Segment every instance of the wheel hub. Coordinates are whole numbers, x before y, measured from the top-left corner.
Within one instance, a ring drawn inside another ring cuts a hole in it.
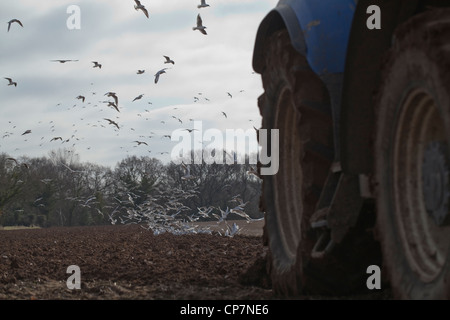
[[[427,144],[424,153],[422,166],[423,188],[423,193],[426,211],[438,226],[448,222],[449,202],[450,193],[449,190],[449,166],[446,154],[447,154],[447,147],[445,143],[436,141],[432,141]]]
[[[393,144],[393,189],[395,212],[395,221],[404,252],[407,259],[409,268],[418,276],[423,283],[430,283],[440,275],[444,267],[450,247],[449,236],[449,227],[444,225],[447,219],[449,204],[449,164],[447,152],[448,140],[441,114],[432,95],[423,89],[419,87],[409,91],[401,105],[401,111],[398,117]]]

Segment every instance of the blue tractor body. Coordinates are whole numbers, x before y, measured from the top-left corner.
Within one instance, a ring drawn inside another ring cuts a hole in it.
[[[340,73],[344,71],[348,40],[353,16],[356,5],[355,0],[343,0],[339,1],[331,0],[322,1],[306,0],[297,1],[289,0],[283,0],[278,4],[290,6],[295,13],[302,31],[306,49],[306,57],[312,69],[319,75],[327,73]]]
[[[353,0],[327,0],[323,1],[309,0],[281,0],[276,7],[266,17],[261,24],[259,34],[260,38],[264,36],[265,29],[269,27],[273,20],[275,15],[280,15],[287,28],[291,37],[293,46],[302,54],[305,55],[312,69],[319,75],[327,73],[343,73],[345,66],[347,47],[352,21],[357,1]],[[255,57],[259,56],[255,49]]]
[[[292,45],[299,53],[306,57],[310,67],[322,80],[327,87],[330,95],[334,125],[334,149],[336,161],[340,159],[340,133],[341,95],[343,87],[345,65],[346,65],[347,50],[354,13],[358,0],[325,0],[321,1],[309,0],[280,0],[277,5],[263,20],[258,30],[253,57],[253,68],[261,74],[262,69],[264,50],[263,51],[264,40],[276,29],[285,27],[289,33]]]

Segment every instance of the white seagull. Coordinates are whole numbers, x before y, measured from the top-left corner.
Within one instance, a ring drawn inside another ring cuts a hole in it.
[[[8,33],[10,29],[12,23],[16,22],[17,23],[22,27],[23,27],[23,25],[21,21],[17,19],[13,19],[9,21],[8,24]]]
[[[149,15],[147,10],[144,5],[141,4],[139,0],[135,0],[136,4],[135,7],[134,5],[135,10],[139,10],[139,9],[145,14],[148,19],[149,17]]]
[[[205,29],[206,29],[206,27],[202,25],[202,20],[200,14],[198,14],[197,19],[197,26],[192,28],[194,29],[192,30],[198,30],[205,35],[207,35],[207,33]]]
[[[259,178],[261,178],[260,175],[257,170],[252,167],[249,168],[251,169],[245,172],[250,175],[251,174],[252,174],[258,177]]]
[[[105,95],[109,97],[110,97],[114,98],[116,106],[118,106],[118,98],[116,94],[117,93],[111,92],[107,92]]]
[[[17,166],[19,164],[17,160],[15,158],[9,157],[4,160],[14,161],[16,164]]]
[[[110,119],[106,118],[103,119],[106,120],[110,123],[109,124],[113,125],[117,127],[117,129],[120,129],[119,125],[114,121]]]
[[[175,62],[171,59],[169,58],[171,57],[165,56],[163,57],[167,60],[163,63],[167,64],[165,63],[170,63],[175,64]]]
[[[113,103],[115,102],[109,101],[105,101],[107,102],[109,107],[113,107],[116,111],[120,112],[118,108],[117,104]]]
[[[239,227],[236,223],[232,223],[234,224],[230,227],[227,223],[227,229],[225,233],[225,236],[232,237],[239,232],[240,228]]]
[[[191,175],[190,170],[191,169],[182,162],[182,166],[184,170],[184,175],[180,178],[183,180],[187,180],[194,179],[195,177]]]
[[[164,71],[168,68],[165,68],[160,70],[155,74],[155,84],[158,82],[159,78],[160,75],[167,72]]]

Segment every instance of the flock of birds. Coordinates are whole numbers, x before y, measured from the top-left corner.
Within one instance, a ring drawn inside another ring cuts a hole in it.
[[[87,125],[94,127],[104,127],[109,125],[116,129],[117,131],[125,127],[120,123],[120,119],[117,114],[116,117],[104,117],[96,123],[89,122]],[[114,92],[108,92],[103,95],[114,100],[104,100],[94,104],[93,107],[99,107],[98,103],[105,103],[107,107],[111,108],[120,114],[119,99],[118,94]],[[63,138],[59,136],[52,136],[49,141],[52,142],[59,140],[63,143],[67,143],[71,140],[73,141],[72,148],[80,142],[79,134],[79,130],[74,130],[70,137]],[[135,3],[134,7],[136,11],[142,11],[147,18],[149,18],[149,10],[138,0],[134,0]],[[206,35],[206,28],[203,24],[200,14],[197,14],[197,24],[191,29],[197,30]],[[90,101],[86,102],[90,98],[85,94],[81,94],[75,97],[83,104],[82,108],[87,108],[86,104],[91,105]],[[160,79],[161,75],[165,74],[169,67],[163,67],[154,74],[154,83],[157,84]],[[7,33],[11,30],[15,24],[23,28],[23,23],[18,19],[11,19],[8,23]],[[79,61],[78,59],[54,59],[49,61],[62,64],[71,63],[75,63]],[[175,66],[175,62],[169,55],[163,55],[165,65]],[[18,81],[10,77],[4,77],[8,82],[8,86],[18,87]],[[149,107],[144,112],[140,112],[136,115],[149,121]],[[138,139],[140,141],[145,138],[151,138],[158,134],[151,130],[150,135],[140,135]],[[201,0],[200,4],[196,5],[198,9],[210,7],[205,0]],[[98,61],[92,61],[92,68],[102,69],[102,63]],[[200,91],[194,98],[193,102],[200,102],[202,93]],[[145,94],[138,94],[131,102],[142,100]],[[13,131],[4,131],[3,138],[9,137],[13,135]],[[52,133],[56,131],[54,121],[49,121],[50,127]],[[138,69],[136,74],[140,75],[145,73],[146,69]],[[180,123],[183,124],[183,120],[178,116],[171,116]],[[226,112],[220,110],[220,114],[227,120],[228,116]],[[156,151],[161,155],[169,153],[166,151]],[[166,137],[170,139],[170,135],[162,134],[161,139]],[[226,92],[229,98],[234,98],[230,92]],[[211,100],[207,97],[203,97],[207,103]],[[166,120],[161,120],[159,124],[166,124]],[[137,146],[144,145],[148,145],[148,143],[138,143]],[[44,141],[39,143],[39,147],[42,147]],[[72,107],[67,110],[77,107],[75,103]],[[193,129],[186,128],[190,133]],[[85,149],[90,150],[92,146],[89,146]],[[189,118],[189,121],[194,121],[194,118]],[[56,105],[61,107],[61,102]],[[92,95],[96,95],[96,92],[92,92]],[[149,100],[148,105],[153,104]],[[245,90],[240,90],[241,94]],[[14,129],[16,124],[12,124]],[[134,131],[134,127],[129,129]],[[27,133],[32,133],[29,129]],[[77,126],[74,122],[73,127]],[[41,140],[46,139],[42,136]],[[149,154],[153,151],[148,150]],[[15,151],[20,150],[17,147]],[[84,121],[84,118],[79,119]],[[249,121],[253,121],[251,118]]]
[[[217,224],[224,223],[225,229],[215,231],[218,235],[232,237],[238,234],[242,230],[237,223],[228,224],[228,216],[232,213],[239,215],[248,223],[262,220],[264,218],[254,219],[245,213],[245,206],[249,203],[243,201],[239,195],[234,196],[227,202],[235,204],[231,208],[227,206],[225,210],[218,206],[197,207],[194,213],[187,215],[182,213],[193,210],[183,204],[183,201],[197,196],[198,192],[194,189],[183,190],[178,188],[173,188],[168,191],[163,191],[157,188],[158,192],[151,196],[143,203],[139,205],[135,204],[131,195],[124,201],[129,205],[126,209],[126,215],[117,215],[120,210],[118,205],[108,216],[112,224],[120,223],[125,224],[139,224],[144,228],[151,231],[156,235],[168,232],[177,235],[206,233],[211,234],[215,232],[208,226],[202,226],[196,223],[201,219],[216,220]]]
[[[151,195],[145,195],[145,201],[137,203],[140,196],[129,190],[125,191],[119,191],[115,196],[111,205],[103,205],[102,210],[98,209],[99,202],[95,194],[75,197],[67,196],[65,201],[73,201],[83,208],[94,209],[100,215],[107,218],[111,224],[137,224],[157,235],[167,232],[176,235],[207,233],[230,237],[239,234],[242,229],[234,221],[231,225],[228,221],[230,214],[235,214],[243,218],[248,223],[259,221],[265,218],[252,218],[244,211],[248,201],[244,202],[239,194],[233,196],[226,203],[234,204],[223,209],[219,206],[202,206],[194,209],[185,205],[185,201],[199,196],[198,187],[184,189],[176,187],[169,187],[162,179],[157,179],[152,186],[154,190]],[[226,228],[217,228],[211,229],[212,223],[207,227],[197,222],[205,220],[215,222],[219,227],[222,223]],[[58,163],[74,174],[83,174],[85,171],[72,169],[68,164]],[[189,167],[182,163],[187,172],[181,179],[188,180],[193,178],[189,173]],[[42,202],[43,197],[35,199],[34,204],[39,207],[46,207]],[[42,182],[46,184],[52,180],[43,178]],[[6,160],[18,161],[10,158]]]
[[[173,218],[185,209],[182,208],[173,215],[167,214],[174,208],[171,207],[176,200],[172,199],[168,203],[169,207],[165,208],[158,208],[152,207],[155,202],[149,201],[145,203],[146,207],[136,208],[140,210],[130,211],[130,221],[139,216],[141,219],[146,218],[149,226],[155,233],[159,233],[163,230],[175,233],[192,232],[194,231],[192,224],[187,225],[184,221],[179,221]],[[244,211],[245,204],[241,203],[234,208],[223,210],[218,207],[220,215],[213,213],[220,223],[220,221],[225,221],[228,214],[233,212],[251,221]],[[119,123],[119,115],[115,118],[111,117],[103,117],[95,123],[90,122],[87,124],[94,127],[99,126],[104,127],[108,125],[112,126],[118,133],[124,126]],[[119,95],[115,92],[109,91],[102,95],[112,100],[100,100],[99,103],[105,103],[105,105],[120,114],[121,109],[119,106]],[[58,135],[54,135],[47,141],[51,143],[58,141],[65,144],[74,139],[73,148],[80,139],[78,135],[78,129],[75,129],[72,133],[71,137],[63,137]],[[143,138],[153,138],[156,134],[152,130],[148,136],[140,135],[138,139],[132,141],[135,147],[143,145],[150,146]],[[201,33],[207,35],[206,28],[199,13],[196,20],[196,24],[192,29]],[[149,10],[138,0],[134,0],[135,4],[134,7],[136,11],[140,11],[149,19]],[[91,104],[90,97],[84,94],[80,94],[74,98],[79,100],[83,108]],[[201,217],[205,217],[214,210],[212,208],[204,209],[198,209],[198,217],[191,217],[190,223]],[[183,163],[181,166],[184,173],[182,180],[189,180],[194,178],[190,173],[189,166]],[[8,22],[7,33],[17,25],[23,28],[24,24],[18,19],[12,19]],[[154,74],[154,84],[159,82],[161,75],[165,74],[169,67],[163,67]],[[79,61],[78,59],[54,59],[49,61],[61,64],[74,63]],[[173,66],[175,65],[175,61],[168,55],[163,55],[164,63]],[[238,232],[237,225],[235,225],[226,230],[226,235],[233,235]],[[7,85],[17,87],[19,83],[11,77],[3,77],[8,81]],[[99,61],[91,61],[93,68],[102,69],[103,64]],[[208,97],[203,97],[200,91],[194,98],[194,102],[198,102],[202,97],[205,101],[209,101]],[[197,8],[206,8],[210,6],[205,0],[201,0]],[[144,94],[138,94],[130,103],[144,99]],[[2,138],[5,139],[13,135],[13,131],[5,131]],[[54,121],[49,121],[50,128],[53,134],[56,130]],[[172,115],[171,117],[183,125],[183,121],[179,116]],[[32,134],[32,129],[27,129],[20,135],[25,136]],[[137,69],[136,74],[141,75],[145,73],[146,69]],[[161,138],[171,138],[170,134],[162,134]],[[221,114],[224,118],[228,118],[227,114],[221,110]],[[110,219],[111,223],[116,223],[112,213]],[[230,99],[234,97],[230,92],[225,92]],[[42,136],[40,146],[44,143],[45,136]],[[196,129],[184,128],[190,133]],[[159,151],[160,155],[169,153],[166,151]],[[7,158],[9,159],[18,163],[17,159],[11,158]],[[141,118],[144,114],[141,112],[137,114]],[[16,125],[10,122],[12,128],[16,128]],[[68,110],[79,106],[75,104]],[[157,223],[153,223],[157,217],[159,217]],[[152,104],[149,100],[146,104],[150,105]],[[91,92],[93,96],[98,92]],[[151,111],[145,109],[146,114]],[[188,121],[195,121],[191,117]],[[93,107],[98,107],[98,104],[94,104]],[[56,105],[61,107],[61,102]],[[162,119],[161,124],[166,124]],[[135,130],[131,126],[130,130]],[[148,116],[144,119],[149,120]],[[245,92],[242,89],[240,93]],[[186,193],[181,196],[185,197]],[[90,145],[87,149],[91,149]]]

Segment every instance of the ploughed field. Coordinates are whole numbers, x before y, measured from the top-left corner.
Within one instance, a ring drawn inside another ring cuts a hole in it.
[[[196,299],[272,299],[272,294],[265,272],[264,254],[266,249],[262,242],[262,222],[247,223],[243,222],[240,234],[233,237],[221,236],[215,233],[209,234],[176,235],[169,233],[156,235],[138,225],[114,225],[106,226],[8,230],[0,230],[0,299]],[[67,273],[67,268],[73,264],[80,268],[81,289],[69,289],[66,283],[75,284],[73,273]]]

